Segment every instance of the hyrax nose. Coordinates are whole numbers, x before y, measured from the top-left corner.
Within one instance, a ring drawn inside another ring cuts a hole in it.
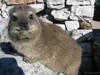
[[[28,21],[24,20],[21,20],[19,23],[19,25],[22,30],[28,30],[29,29],[28,25]]]

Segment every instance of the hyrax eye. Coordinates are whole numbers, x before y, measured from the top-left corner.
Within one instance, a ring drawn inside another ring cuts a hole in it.
[[[12,16],[12,20],[15,21],[19,20],[18,19],[16,16]]]
[[[29,15],[29,19],[33,19],[33,15],[31,15],[33,14]]]

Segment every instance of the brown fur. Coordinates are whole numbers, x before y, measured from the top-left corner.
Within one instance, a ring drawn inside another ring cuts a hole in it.
[[[14,34],[11,34],[15,31],[11,31],[15,29],[13,28],[17,26],[18,28],[21,28],[18,26],[13,24],[18,24],[16,20],[15,22],[11,19],[10,19],[8,33],[9,31],[9,36],[12,41],[12,43],[19,53],[23,53],[21,54],[25,55],[26,59],[27,59],[31,62],[33,63],[35,62],[39,62],[45,65],[53,70],[57,72],[64,72],[65,74],[72,75],[76,75],[78,74],[78,70],[81,62],[81,49],[76,42],[77,41],[75,41],[63,30],[59,27],[55,25],[51,24],[45,23],[39,20],[36,15],[35,16],[33,11],[33,13],[34,21],[31,21],[31,22],[29,26],[30,27],[29,30],[24,31],[25,34],[26,32],[25,37],[26,37],[27,34],[29,35],[27,36],[30,36],[26,38],[20,38],[21,37],[24,35],[20,36],[22,34],[17,34],[16,37],[13,37]],[[15,11],[12,11],[12,10],[17,9],[16,11],[18,11],[17,13],[21,12],[22,14],[18,14],[18,16],[21,15],[20,16],[22,15],[23,17],[27,17],[27,14],[29,14],[25,12],[29,11],[25,9],[27,9],[27,6],[16,6],[15,8],[11,10],[10,13],[10,18],[12,15]],[[18,29],[21,31],[19,32],[23,32],[23,30],[21,29]],[[29,31],[32,34],[29,34],[27,32]],[[17,35],[18,37],[19,35],[19,40],[18,38],[16,39]],[[23,12],[26,13],[24,16]],[[20,8],[23,7],[24,9]],[[16,29],[15,30],[16,32]]]

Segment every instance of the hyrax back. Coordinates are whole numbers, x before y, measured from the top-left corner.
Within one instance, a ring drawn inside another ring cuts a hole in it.
[[[33,63],[35,62],[39,62],[45,65],[53,70],[57,72],[63,72],[69,75],[77,75],[81,60],[81,49],[75,41],[64,31],[59,27],[55,25],[51,24],[45,23],[38,19],[38,18],[35,14],[35,13],[34,9],[28,6],[24,5],[19,5],[10,10],[10,19],[8,28],[9,38],[11,39],[12,43],[18,52],[24,55],[27,59]]]

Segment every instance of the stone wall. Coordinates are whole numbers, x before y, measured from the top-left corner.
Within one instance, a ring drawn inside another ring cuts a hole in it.
[[[92,68],[93,63],[91,59],[92,46],[92,42],[93,36],[92,30],[76,30],[81,26],[80,21],[85,21],[86,24],[86,20],[92,21],[90,20],[93,18],[94,10],[94,6],[95,0],[66,0],[68,1],[62,0],[36,0],[36,1],[34,4],[33,2],[28,4],[29,5],[36,9],[37,13],[40,18],[41,19],[46,22],[53,23],[57,24],[59,26],[65,30],[72,31],[71,34],[72,37],[79,42],[83,50],[82,51],[82,65],[80,70],[80,74],[81,72],[83,73],[79,75],[83,75],[92,74],[98,73],[98,75],[99,75],[99,72],[93,72],[93,66]],[[47,68],[41,64],[34,64],[36,66],[33,66],[33,64],[26,63],[23,61],[21,57],[17,56],[10,55],[2,54],[1,50],[0,52],[0,58],[7,57],[5,58],[11,57],[9,58],[14,57],[16,59],[18,66],[22,68],[22,69],[25,74],[26,75],[58,75],[56,72],[54,72],[51,70]],[[8,24],[9,18],[8,11],[9,13],[10,8],[11,8],[15,5],[11,3],[12,4],[5,2],[7,3],[0,3],[0,34],[1,38],[0,42],[8,42],[9,40],[7,36],[7,33],[6,28]],[[15,69],[13,70],[16,71],[15,66],[14,68],[11,65],[6,67],[9,69],[7,70],[11,69]],[[5,70],[5,66],[3,64],[3,68],[0,70],[4,70],[3,72],[5,72],[2,74],[0,72],[0,75],[2,75],[6,72]],[[6,48],[3,49],[7,49],[9,48],[5,45]],[[7,71],[8,75],[10,73]],[[64,74],[59,74],[59,75],[63,75]],[[3,62],[4,64],[6,63],[4,62]],[[14,74],[17,75],[17,74],[18,73]],[[2,65],[1,63],[0,65]],[[98,66],[97,64],[96,66]],[[99,23],[98,24],[99,26]]]
[[[33,3],[32,0],[30,0],[29,1],[28,3],[31,3],[27,5],[29,5],[36,9],[36,11],[40,14],[40,18],[43,18],[41,19],[47,22],[54,23],[61,27],[65,30],[67,29],[69,31],[76,29],[79,29],[80,27],[80,22],[82,22],[86,20],[90,20],[89,21],[93,18],[94,12],[94,6],[95,0],[34,0],[33,1],[35,1],[35,3]],[[5,0],[5,2],[4,3],[0,3],[0,19],[5,18],[9,18],[8,15],[9,17],[8,13],[10,8],[11,8],[15,5],[13,4],[19,4],[17,3],[11,2],[11,0]],[[42,16],[41,14],[42,12]],[[44,11],[45,10],[47,11]],[[56,21],[58,22],[55,22]]]

